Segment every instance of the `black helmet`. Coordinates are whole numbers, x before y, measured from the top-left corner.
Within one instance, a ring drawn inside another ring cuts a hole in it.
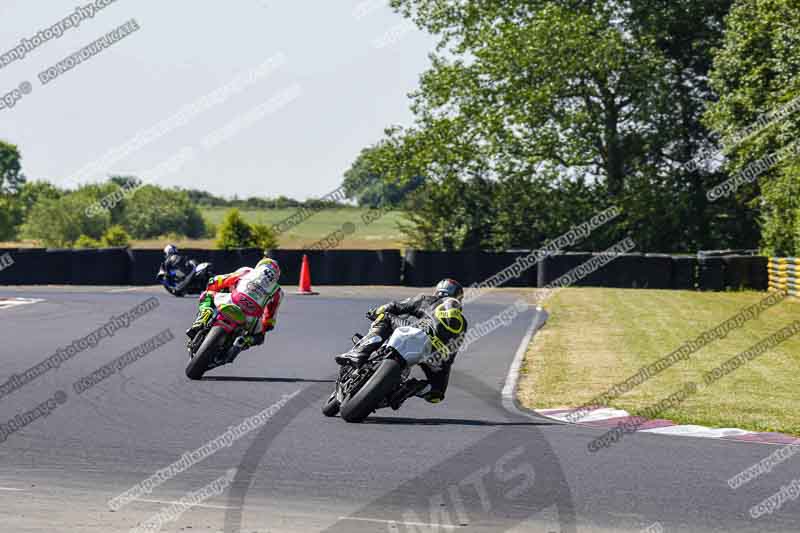
[[[448,278],[440,281],[437,285],[435,291],[435,295],[439,297],[445,297],[454,298],[460,302],[462,301],[464,293],[462,285],[457,281]]]
[[[447,297],[434,309],[434,315],[438,323],[437,327],[439,326],[443,327],[452,334],[459,334],[463,333],[465,327],[465,323],[462,312],[462,307],[460,301],[454,298]]]

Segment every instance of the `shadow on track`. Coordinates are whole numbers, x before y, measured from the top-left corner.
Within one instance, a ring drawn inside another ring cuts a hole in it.
[[[239,382],[254,382],[277,383],[335,383],[335,379],[314,379],[292,378],[251,377],[242,376],[207,376],[202,378],[203,381],[216,381]]]
[[[477,526],[489,531],[508,530],[532,520],[539,526],[548,525],[547,532],[576,533],[577,519],[573,495],[558,456],[544,433],[544,427],[555,425],[546,419],[533,420],[531,414],[506,410],[501,399],[500,391],[469,374],[453,370],[451,385],[479,400],[487,409],[508,422],[493,422],[451,419],[419,419],[370,416],[365,423],[422,425],[429,424],[449,424],[455,426],[498,426],[485,437],[445,457],[437,464],[392,490],[376,497],[325,528],[326,533],[353,533],[354,522],[381,522],[384,528],[401,524],[415,527],[429,517],[428,531],[448,530],[462,524]],[[224,533],[241,533],[245,501],[254,479],[266,466],[261,464],[275,439],[298,416],[308,408],[319,409],[320,403],[332,392],[330,387],[317,379],[276,413],[271,422],[263,427],[245,452],[236,470],[235,478],[228,493],[224,524]]]
[[[428,418],[378,417],[372,416],[363,421],[364,425],[374,424],[381,425],[420,425],[424,426],[429,425],[453,425],[476,426],[490,427],[513,426],[533,426],[554,425],[554,423],[545,421],[539,422],[499,422],[483,420],[456,419]]]

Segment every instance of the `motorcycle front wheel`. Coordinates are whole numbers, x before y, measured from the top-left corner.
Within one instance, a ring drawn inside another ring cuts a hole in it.
[[[395,390],[402,380],[403,366],[394,359],[385,359],[380,365],[376,371],[356,394],[345,399],[341,407],[341,416],[346,422],[358,423],[367,418],[389,394]]]
[[[193,380],[199,380],[208,369],[209,363],[212,359],[221,349],[226,338],[227,334],[222,327],[214,326],[209,332],[201,345],[193,355],[189,361],[186,368],[186,376]]]

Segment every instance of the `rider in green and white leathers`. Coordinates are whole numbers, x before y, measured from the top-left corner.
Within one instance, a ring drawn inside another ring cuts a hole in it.
[[[246,316],[256,321],[253,331],[241,338],[245,349],[263,343],[265,334],[275,328],[278,312],[283,296],[283,292],[278,282],[280,277],[280,268],[277,262],[269,258],[263,258],[254,268],[244,267],[232,273],[215,277],[211,279],[205,292],[200,296],[197,315],[194,322],[185,334],[192,340],[198,332],[207,325],[213,314],[215,295],[220,292],[237,293],[240,298],[238,304]]]

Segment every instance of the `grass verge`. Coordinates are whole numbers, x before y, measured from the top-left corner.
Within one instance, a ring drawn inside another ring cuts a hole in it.
[[[595,288],[569,288],[558,292],[544,305],[551,316],[528,348],[520,375],[519,400],[529,408],[579,407],[634,374],[642,367],[667,355],[705,331],[714,328],[746,307],[763,299],[767,294],[755,292],[704,293],[688,291],[626,290]],[[701,385],[699,392],[675,408],[662,412],[660,416],[682,424],[696,424],[714,427],[735,427],[757,431],[774,431],[800,435],[800,335],[790,338],[708,387],[702,386],[704,374],[800,318],[800,299],[788,298],[731,332],[723,339],[715,340],[690,356],[611,402],[611,406],[635,414],[680,389],[690,380]]]
[[[401,220],[402,212],[398,211],[389,212],[366,225],[362,216],[370,210],[363,208],[340,208],[321,210],[300,224],[279,236],[279,247],[286,249],[300,249],[310,245],[339,229],[346,223],[355,225],[355,231],[346,237],[337,248],[346,249],[396,249],[403,248],[403,236],[397,228],[397,223]],[[274,209],[241,210],[242,215],[247,222],[271,225],[279,222],[296,213],[296,208]],[[205,219],[219,226],[228,208],[203,208],[202,213]]]

